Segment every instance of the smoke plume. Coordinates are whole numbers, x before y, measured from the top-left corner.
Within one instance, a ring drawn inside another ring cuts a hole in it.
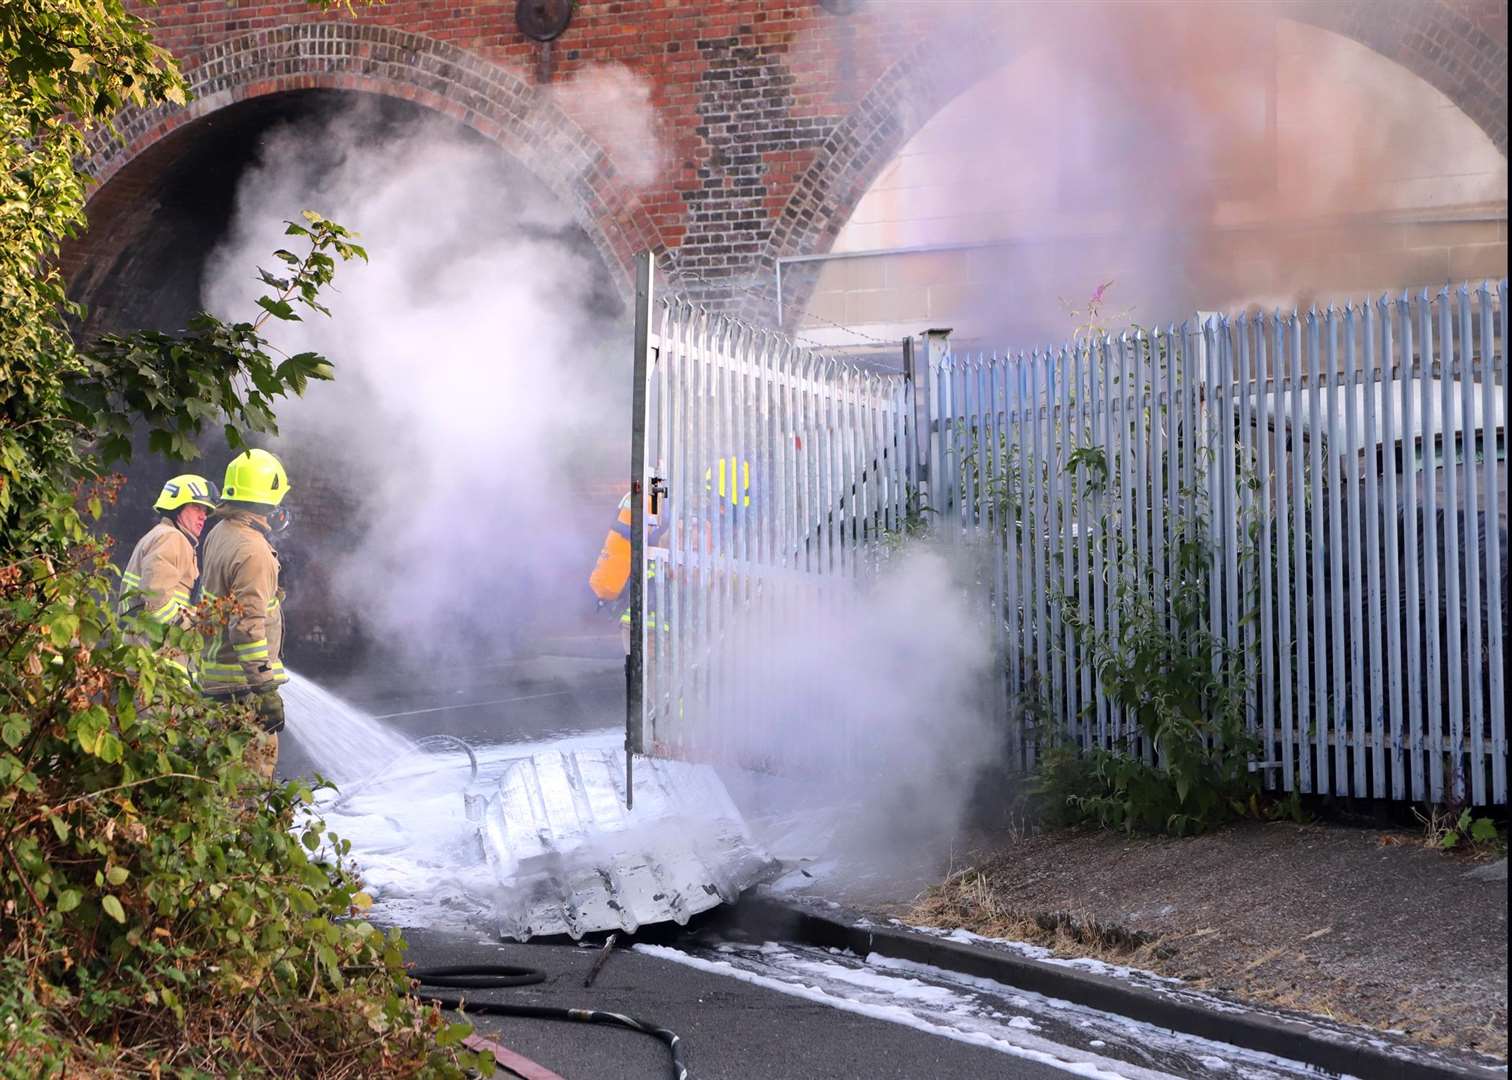
[[[872,878],[888,888],[929,880],[979,803],[983,786],[1005,770],[1008,732],[995,660],[990,615],[968,551],[922,540],[886,548],[874,573],[830,578],[821,590],[812,580],[798,593],[749,600],[751,626],[734,625],[717,634],[726,647],[715,651],[713,730],[691,732],[695,743],[767,775],[729,776],[779,857],[800,856],[825,860],[825,885],[849,890]]]
[[[944,105],[932,97],[904,103],[904,127],[929,126],[922,140],[900,161],[845,242],[859,250],[1001,239],[1007,247],[972,254],[951,316],[961,316],[995,343],[1022,346],[1065,340],[1073,324],[1057,298],[1079,307],[1097,285],[1109,280],[1114,325],[1182,321],[1198,309],[1304,303],[1411,284],[1442,285],[1450,271],[1451,233],[1403,235],[1401,214],[1427,219],[1505,205],[1506,159],[1447,99],[1392,62],[1349,38],[1287,18],[1282,4],[1136,2],[874,4],[859,13],[897,32],[925,27],[952,43],[952,70],[969,71],[980,80]],[[1498,240],[1490,218],[1477,243]]]
[[[622,486],[628,433],[629,339],[613,280],[564,204],[493,146],[450,123],[389,117],[370,105],[270,134],[257,165],[241,181],[232,233],[208,265],[205,298],[212,310],[244,310],[259,288],[245,273],[283,245],[281,219],[308,206],[358,232],[373,261],[343,265],[328,303],[333,317],[270,327],[280,348],[321,350],[336,363],[337,380],[280,409],[281,438],[272,448],[288,455],[296,525],[281,548],[296,565],[307,609],[349,619],[381,656],[466,667],[515,651],[534,633],[560,630],[583,612],[589,597],[584,583]],[[645,99],[626,72],[610,72],[606,123],[641,140],[652,130]],[[630,161],[635,175],[654,176],[655,147]],[[340,635],[341,625],[315,630]]]

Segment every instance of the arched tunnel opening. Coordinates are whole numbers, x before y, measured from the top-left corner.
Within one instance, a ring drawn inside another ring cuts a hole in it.
[[[280,348],[324,351],[336,365],[336,381],[311,385],[304,399],[279,403],[279,435],[249,440],[282,456],[290,474],[294,526],[277,540],[288,625],[284,658],[291,667],[320,676],[449,666],[460,673],[496,658],[539,652],[543,641],[571,640],[594,652],[619,646],[584,583],[620,494],[628,417],[626,312],[611,271],[566,203],[504,150],[473,130],[408,101],[360,92],[315,89],[272,94],[233,104],[178,128],[142,152],[106,182],[89,203],[90,229],[64,256],[72,297],[86,306],[82,337],[140,329],[179,331],[201,309],[234,320],[254,317],[258,266],[275,268],[283,221],[313,208],[362,235],[371,263],[340,266],[326,301],[333,316],[266,328]],[[119,563],[152,521],[151,503],[162,480],[180,471],[200,472],[219,483],[231,451],[215,433],[188,467],[149,454],[140,436],[121,496],[104,520]]]

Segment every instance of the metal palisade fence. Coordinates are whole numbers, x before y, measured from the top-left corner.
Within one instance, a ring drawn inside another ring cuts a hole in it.
[[[627,752],[733,762],[757,768],[836,760],[848,753],[853,734],[837,715],[817,718],[800,745],[773,736],[770,687],[785,677],[780,644],[795,620],[843,616],[857,580],[872,563],[884,537],[903,528],[908,514],[909,400],[905,379],[841,361],[674,298],[654,295],[654,265],[643,255],[638,270],[635,396],[632,503],[632,589]]]
[[[1506,803],[1505,639],[1507,552],[1505,282],[1369,300],[1320,312],[1196,317],[1181,326],[1087,335],[1060,347],[1029,352],[961,353],[941,331],[902,344],[902,374],[845,363],[654,291],[651,259],[642,256],[637,283],[636,348],[628,751],[768,767],[854,767],[864,719],[823,693],[803,699],[830,710],[774,735],[770,690],[793,676],[782,645],[796,621],[846,617],[860,581],[884,561],[892,539],[922,522],[958,549],[976,584],[1002,665],[998,708],[1027,767],[1051,740],[1158,758],[1143,694],[1180,692],[1183,677],[1232,704],[1259,747],[1253,764],[1271,789],[1399,800]],[[1166,683],[1152,691],[1129,673],[1164,664]],[[1155,660],[1142,643],[1153,632],[1180,646]]]
[[[1505,633],[1507,605],[1506,281],[1367,301],[1321,311],[1196,318],[1181,326],[1089,336],[1058,348],[1022,353],[955,354],[942,338],[927,339],[930,414],[929,499],[946,534],[976,553],[983,590],[1000,613],[1007,711],[1027,725],[1026,764],[1049,738],[1156,757],[1137,678],[1144,635],[1154,628],[1211,664],[1211,677],[1235,692],[1261,751],[1253,766],[1273,789],[1385,799],[1506,803]]]

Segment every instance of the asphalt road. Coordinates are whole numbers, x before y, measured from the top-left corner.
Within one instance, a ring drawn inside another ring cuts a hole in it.
[[[441,934],[415,928],[404,931],[411,945],[407,960],[417,966],[494,962],[535,967],[549,974],[544,984],[507,990],[474,992],[480,999],[622,1012],[672,1029],[683,1039],[690,1075],[697,1080],[922,1080],[929,1078],[1059,1080],[1069,1072],[882,1020],[873,1019],[640,953],[616,950],[589,989],[582,984],[598,950],[566,944],[495,945],[483,939]],[[580,1024],[479,1015],[472,1018],[478,1031],[571,1080],[667,1080],[671,1060],[662,1042],[628,1030]]]

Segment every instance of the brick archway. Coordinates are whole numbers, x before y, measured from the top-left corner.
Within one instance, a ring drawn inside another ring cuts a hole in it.
[[[403,99],[447,116],[479,132],[513,156],[569,206],[605,261],[622,293],[627,289],[635,252],[648,249],[662,254],[666,249],[658,229],[633,189],[619,177],[608,151],[533,86],[506,69],[455,46],[393,27],[341,22],[303,22],[240,34],[205,48],[184,68],[192,97],[186,107],[129,108],[116,121],[120,139],[99,131],[91,137],[85,169],[99,181],[94,192],[173,132],[233,104],[271,94],[316,89],[366,92]]]
[[[832,130],[798,180],[766,238],[755,267],[764,280],[771,280],[778,257],[827,251],[872,183],[895,155],[934,114],[1013,54],[1006,34],[985,29],[978,48],[959,50],[955,29],[922,40],[882,73],[856,106]],[[1506,4],[1490,0],[1279,0],[1278,15],[1351,38],[1410,71],[1441,92],[1475,122],[1505,157],[1508,135]],[[784,326],[801,309],[817,277],[817,268],[799,268],[784,285]],[[762,300],[745,302],[742,310],[756,318],[761,305],[775,300],[775,289],[763,284]]]

